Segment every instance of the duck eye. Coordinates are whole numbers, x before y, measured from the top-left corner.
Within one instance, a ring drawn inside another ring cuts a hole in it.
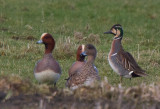
[[[48,37],[50,36],[47,36],[43,38],[47,39],[50,38]]]

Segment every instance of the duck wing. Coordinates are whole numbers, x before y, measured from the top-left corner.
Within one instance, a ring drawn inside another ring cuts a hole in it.
[[[137,76],[135,77],[140,76],[144,76],[148,75],[144,72],[146,71],[142,69],[137,63],[133,57],[129,52],[126,52],[122,50],[123,51],[118,52],[117,54],[117,58],[116,58],[118,63],[122,65],[125,69],[129,70],[130,72],[133,71],[132,77],[133,75],[133,77]]]
[[[82,68],[83,69],[81,69],[75,73],[71,75],[68,81],[68,85],[69,87],[76,86],[84,84],[87,80],[88,78],[92,78],[89,80],[93,81],[91,80],[100,80],[100,78],[97,71],[95,70],[94,65],[91,65],[86,63]]]

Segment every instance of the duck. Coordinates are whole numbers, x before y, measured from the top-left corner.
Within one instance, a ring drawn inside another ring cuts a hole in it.
[[[83,85],[87,85],[87,86],[91,84],[95,81],[100,81],[100,77],[98,71],[97,67],[96,69],[94,63],[94,62],[96,58],[97,52],[96,48],[91,44],[87,44],[86,46],[85,44],[85,48],[84,53],[83,51],[80,55],[84,57],[86,56],[88,57],[85,63],[83,63],[82,67],[76,72],[70,76],[67,82],[68,82],[68,87],[72,89],[76,89],[81,86]]]
[[[62,73],[61,68],[59,64],[52,55],[52,51],[54,50],[55,46],[55,41],[51,34],[47,33],[43,33],[41,36],[40,40],[36,42],[38,43],[36,44],[44,44],[45,46],[45,52],[43,58],[36,63],[34,70],[34,75],[36,79],[39,83],[45,83],[54,84],[55,87],[56,83],[60,77]]]
[[[82,45],[79,46],[77,50],[76,60],[77,61],[73,63],[68,72],[69,77],[79,70],[85,63],[85,56],[80,54],[84,52],[84,47],[86,46],[82,44]]]
[[[136,61],[130,53],[124,50],[122,45],[121,43],[123,36],[123,29],[121,25],[120,24],[117,24],[113,25],[109,31],[103,33],[106,34],[113,34],[114,36],[111,46],[110,52],[109,52],[108,56],[108,60],[110,65],[114,72],[116,72],[119,76],[120,74],[120,81],[122,84],[122,77],[128,78],[141,77],[147,76],[146,71],[141,68],[137,63]]]
[[[68,72],[69,77],[66,79],[65,78],[66,81],[65,86],[68,87],[68,81],[71,76],[75,73],[79,71],[80,68],[84,65],[86,61],[85,60],[85,56],[80,54],[84,52],[84,47],[86,46],[82,44],[82,45],[79,46],[77,50],[76,56],[76,60],[69,69]]]

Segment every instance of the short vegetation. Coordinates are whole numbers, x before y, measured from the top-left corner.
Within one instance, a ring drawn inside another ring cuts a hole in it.
[[[57,103],[66,103],[65,108],[70,106],[74,109],[80,104],[85,107],[88,106],[91,108],[96,107],[97,109],[106,108],[120,108],[124,109],[128,107],[139,109],[143,108],[145,109],[156,108],[160,100],[160,88],[159,84],[160,78],[160,27],[160,21],[159,17],[160,9],[159,7],[160,1],[156,0],[151,0],[147,1],[141,0],[132,1],[122,0],[115,1],[105,0],[97,1],[99,0],[19,0],[1,0],[0,3],[0,90],[4,93],[5,97],[0,98],[0,105],[6,102],[8,104],[17,96],[22,97],[18,95],[24,94],[25,98],[32,96],[35,97],[35,101],[39,107],[40,102],[47,102],[50,107],[55,103],[47,101],[50,100],[58,104],[56,106],[62,106]],[[102,79],[102,82],[93,87],[86,88],[86,86],[75,91],[71,91],[65,88],[65,80],[68,76],[68,70],[75,60],[76,52],[77,47],[81,44],[86,44],[89,43],[94,44],[98,52],[95,64],[99,71],[99,73]],[[131,80],[124,78],[123,83],[119,85],[120,82],[119,77],[110,67],[107,59],[113,37],[112,35],[105,35],[103,33],[111,28],[111,26],[118,23],[123,26],[124,34],[122,43],[125,50],[131,53],[137,61],[140,66],[145,70],[148,75],[147,77],[138,78],[134,78]],[[60,64],[63,72],[60,79],[57,84],[57,90],[50,86],[43,84],[39,85],[35,79],[33,74],[33,70],[36,62],[43,57],[44,49],[44,45],[37,45],[36,42],[45,31],[52,34],[56,41],[56,46],[53,55]]]

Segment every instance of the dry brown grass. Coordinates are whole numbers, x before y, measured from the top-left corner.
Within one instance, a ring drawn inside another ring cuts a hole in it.
[[[84,36],[82,32],[76,32],[75,30],[74,35],[75,40],[79,40],[80,41],[84,39]]]
[[[25,93],[27,94],[33,91],[35,89],[31,89],[34,87],[32,87],[32,83],[28,80],[25,79],[25,80],[20,77],[21,76],[15,75],[11,75],[9,76],[5,75],[1,75],[0,80],[0,90],[7,93],[7,92],[12,91],[14,92],[14,95],[19,95],[21,93]],[[30,90],[32,91],[29,91]]]
[[[66,38],[59,38],[56,44],[56,45],[55,49],[53,53],[54,53],[54,57],[57,59],[61,59],[69,57],[69,58],[73,56],[75,56],[75,52],[77,48],[77,44],[75,43],[73,38],[68,37]]]
[[[80,32],[74,32],[74,39],[79,42],[83,42],[88,43],[97,44],[101,43],[101,40],[99,35],[97,34],[90,33],[87,37],[84,33]],[[89,28],[89,27],[88,26],[88,28]]]
[[[17,40],[32,40],[30,41],[34,40],[37,40],[35,37],[31,36],[12,36],[12,39]]]
[[[99,35],[97,34],[95,34],[91,33],[91,35],[90,33],[86,39],[86,42],[90,43],[97,44],[101,43],[101,40]]]
[[[75,90],[70,90],[66,88],[55,90],[54,88],[44,84],[37,86],[31,83],[30,81],[22,79],[18,76],[17,75],[5,76],[5,75],[0,78],[0,92],[2,92],[6,93],[6,96],[2,99],[0,101],[4,101],[2,102],[4,103],[0,102],[0,105],[5,103],[10,102],[10,99],[14,98],[15,101],[19,100],[19,97],[15,98],[15,96],[21,96],[20,98],[26,95],[32,95],[35,97],[40,97],[38,96],[34,96],[34,94],[39,93],[43,101],[43,99],[47,100],[45,105],[42,105],[45,107],[52,104],[52,101],[57,103],[58,104],[54,106],[51,108],[55,108],[60,102],[62,107],[70,108],[73,107],[76,109],[79,109],[79,106],[81,107],[85,106],[85,109],[89,108],[93,107],[91,108],[100,109],[97,107],[104,107],[107,109],[111,109],[109,108],[116,109],[125,109],[130,106],[130,109],[139,109],[143,108],[148,109],[152,108],[153,109],[157,109],[157,107],[160,103],[160,85],[155,83],[149,85],[141,84],[137,86],[126,88],[121,86],[121,84],[120,83],[118,87],[115,87],[109,84],[107,79],[105,76],[104,80],[97,84],[93,85],[89,87],[85,86],[79,88]],[[25,97],[21,102],[23,103],[25,101]],[[80,104],[83,103],[83,106],[78,105]],[[13,102],[12,100],[12,106],[14,103]],[[60,100],[61,101],[56,101],[56,100]],[[24,94],[23,96],[21,95]],[[65,104],[62,103],[67,103]],[[75,104],[74,106],[72,105]]]

